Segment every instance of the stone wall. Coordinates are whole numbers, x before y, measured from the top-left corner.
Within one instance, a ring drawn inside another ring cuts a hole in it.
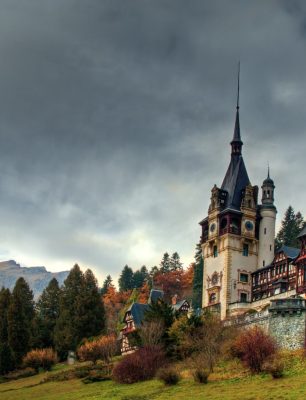
[[[277,343],[281,348],[291,350],[300,349],[305,347],[306,329],[306,301],[303,299],[286,299],[272,300],[269,308],[264,311],[242,316],[226,321],[225,324],[230,325],[234,325],[248,328],[254,326],[259,326],[272,336],[274,337]]]

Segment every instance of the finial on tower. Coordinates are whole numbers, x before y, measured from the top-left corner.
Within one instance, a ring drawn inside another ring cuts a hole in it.
[[[238,80],[237,85],[238,83],[237,88],[237,104],[236,109],[239,110],[239,98],[240,82],[240,60],[238,63]]]
[[[270,179],[270,174],[269,161],[268,164],[268,179]]]

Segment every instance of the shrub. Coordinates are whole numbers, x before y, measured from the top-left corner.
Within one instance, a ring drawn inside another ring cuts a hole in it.
[[[255,327],[242,331],[235,341],[232,348],[232,354],[237,357],[241,359],[248,368],[254,373],[260,373],[263,369],[263,364],[268,358],[275,354],[277,349],[275,342],[272,337],[267,334],[259,327],[255,326]]]
[[[23,366],[33,368],[37,373],[40,367],[41,368],[47,371],[51,370],[52,366],[57,363],[57,355],[55,351],[51,348],[48,348],[44,349],[36,349],[32,350],[26,354],[26,355],[23,359]]]
[[[15,370],[5,375],[5,381],[16,380],[33,376],[37,374],[37,373],[33,368],[27,367],[28,368]]]
[[[166,385],[175,385],[179,382],[180,378],[181,378],[179,373],[176,368],[172,367],[167,367],[159,370],[158,374],[158,378],[163,381]]]
[[[276,379],[283,377],[284,373],[284,365],[283,361],[274,357],[274,358],[267,360],[263,365],[263,371],[264,371],[272,375],[273,378]]]
[[[125,356],[113,369],[113,379],[120,383],[132,383],[146,380],[150,379],[154,377],[158,368],[162,366],[165,362],[165,355],[160,346],[146,346],[133,353]]]
[[[197,368],[196,368],[193,374],[194,378],[195,381],[199,383],[207,384],[209,375],[209,371],[207,369]]]
[[[91,341],[87,341],[82,345],[78,349],[77,353],[81,361],[92,361],[95,365],[98,360],[103,360],[106,364],[110,363],[112,358],[116,352],[117,347],[117,343],[115,335],[109,335],[107,336],[102,336],[96,339]]]

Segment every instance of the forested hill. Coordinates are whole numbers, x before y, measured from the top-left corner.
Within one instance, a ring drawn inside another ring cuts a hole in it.
[[[70,271],[64,271],[55,273],[47,271],[45,267],[22,267],[13,260],[8,261],[0,262],[0,290],[2,286],[3,287],[8,288],[12,290],[14,286],[16,281],[19,277],[23,277],[28,283],[33,292],[36,301],[44,289],[48,284],[52,278],[56,278],[60,286],[68,275]]]

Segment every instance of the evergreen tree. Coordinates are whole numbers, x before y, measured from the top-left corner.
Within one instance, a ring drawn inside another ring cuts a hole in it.
[[[134,287],[137,288],[141,288],[145,281],[148,280],[148,276],[149,276],[146,266],[142,266],[140,270],[135,271],[133,278],[134,280]]]
[[[132,290],[134,287],[134,275],[132,269],[126,265],[125,266],[121,274],[118,281],[119,285],[119,291],[121,292],[129,290]]]
[[[102,334],[105,330],[106,324],[106,319],[104,306],[101,294],[99,292],[98,284],[96,279],[92,271],[89,268],[84,275],[84,288],[80,299],[77,304],[77,324],[78,334],[80,339],[86,338]]]
[[[91,270],[87,270],[84,275],[77,264],[75,265],[69,274],[64,283],[60,298],[60,308],[59,317],[56,323],[54,337],[55,346],[59,354],[62,359],[66,357],[69,350],[75,350],[82,339],[102,334],[105,328],[105,313],[102,298],[98,288],[97,282]]]
[[[34,322],[35,334],[35,340],[34,345],[41,348],[48,347],[54,347],[54,341],[53,339],[56,322],[59,316],[60,300],[61,289],[59,287],[58,282],[54,277],[49,283],[42,293],[37,303],[36,308],[36,314]]]
[[[1,343],[0,341],[0,375],[1,375],[5,374],[14,369],[15,365],[14,355],[11,349],[11,348],[7,342],[6,342]]]
[[[9,289],[2,288],[0,292],[0,343],[6,343],[8,340],[8,323],[7,319],[8,313],[8,309],[10,304],[11,298],[11,294]]]
[[[201,308],[202,306],[202,302],[203,280],[203,269],[204,265],[202,253],[201,245],[200,243],[196,245],[195,262],[194,267],[193,288],[193,307],[194,309]]]
[[[101,291],[102,296],[106,294],[108,290],[108,289],[112,284],[113,281],[111,276],[109,274],[104,281]]]
[[[15,358],[17,365],[19,365],[23,357],[30,348],[32,337],[32,333],[34,313],[34,308],[33,293],[30,289],[26,281],[22,277],[17,280],[11,297],[11,301],[8,310],[8,343],[14,353]]]
[[[12,298],[8,311],[8,343],[10,347],[13,351],[15,360],[17,365],[20,365],[23,357],[29,350],[30,336],[30,325],[25,313],[23,305],[21,299],[17,295],[13,293]]]
[[[162,321],[164,325],[164,328],[167,329],[173,324],[174,320],[174,314],[171,305],[160,299],[159,300],[151,303],[149,307],[145,312],[144,319],[145,322],[156,321]]]
[[[297,237],[303,228],[305,224],[302,216],[300,212],[295,213],[291,205],[290,205],[286,211],[283,219],[281,223],[281,227],[277,235],[276,240],[276,247],[279,248],[283,245],[294,247],[299,247],[299,243]]]
[[[160,263],[160,271],[163,275],[164,274],[170,271],[170,267],[171,263],[170,262],[170,257],[168,253],[166,253],[168,252],[164,253],[163,257]]]
[[[184,269],[183,268],[183,264],[181,263],[179,254],[176,252],[174,252],[170,260],[170,271],[175,271]]]
[[[8,309],[10,305],[11,299],[11,294],[9,290],[2,288],[0,292],[0,375],[4,374],[14,369],[14,356],[12,351],[8,343]]]
[[[170,354],[172,350],[171,345],[171,340],[169,336],[168,331],[174,321],[174,313],[172,307],[163,300],[158,300],[158,301],[151,303],[149,307],[145,312],[144,318],[144,322],[155,322],[162,323],[163,329],[163,333],[161,339],[167,350],[167,353]]]
[[[68,276],[64,282],[64,284],[60,298],[60,308],[59,317],[57,320],[54,333],[54,337],[55,347],[61,359],[66,358],[69,350],[75,350],[80,340],[77,321],[78,317],[77,311],[79,308],[79,302],[82,295],[82,291],[84,286],[84,276],[77,263],[71,270]]]

